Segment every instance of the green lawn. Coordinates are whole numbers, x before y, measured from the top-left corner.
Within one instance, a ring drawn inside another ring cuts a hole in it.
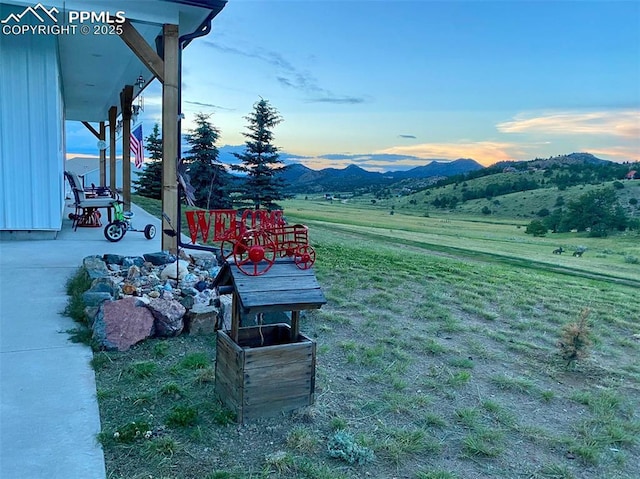
[[[295,200],[284,204],[289,223],[302,222],[310,226],[310,237],[318,256],[314,269],[329,303],[305,315],[301,329],[318,342],[315,405],[299,412],[240,426],[231,423],[228,413],[215,399],[212,375],[215,359],[215,338],[183,336],[168,340],[149,340],[126,353],[98,352],[94,358],[103,431],[99,437],[104,447],[109,478],[243,479],[438,478],[494,478],[634,479],[640,476],[640,363],[640,304],[635,284],[640,278],[640,265],[624,262],[625,255],[640,256],[637,236],[613,236],[602,240],[573,235],[533,238],[512,223],[486,223],[474,218],[409,216],[364,204]],[[589,356],[570,365],[561,357],[558,345],[567,324],[577,321],[585,313],[592,345],[586,347]],[[583,258],[553,255],[551,250],[560,245],[589,247]]]

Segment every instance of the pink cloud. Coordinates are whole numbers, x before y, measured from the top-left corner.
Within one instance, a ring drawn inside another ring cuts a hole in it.
[[[440,143],[429,143],[406,146],[397,146],[377,151],[377,153],[408,155],[426,159],[433,158],[439,158],[453,160],[460,158],[471,158],[486,166],[501,161],[505,161],[526,156],[523,150],[524,146],[511,143],[501,142],[493,142],[485,141],[480,142]]]
[[[580,135],[586,134],[612,136],[633,139],[640,137],[640,110],[622,110],[620,111],[565,112],[552,113],[535,116],[520,115],[513,120],[499,123],[496,128],[502,133],[540,133],[547,134]]]

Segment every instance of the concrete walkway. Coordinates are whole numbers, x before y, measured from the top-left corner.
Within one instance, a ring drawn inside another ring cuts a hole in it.
[[[92,353],[88,346],[71,343],[65,331],[76,326],[72,320],[61,315],[67,301],[65,286],[67,279],[77,270],[85,256],[109,253],[128,255],[140,255],[161,250],[160,221],[133,205],[133,225],[141,229],[148,223],[156,224],[157,234],[153,240],[145,240],[143,233],[129,232],[119,243],[110,243],[103,237],[103,228],[79,228],[74,233],[70,221],[65,220],[63,229],[56,240],[0,242],[0,479],[105,479],[104,453],[96,440],[100,425],[94,373],[90,365]]]

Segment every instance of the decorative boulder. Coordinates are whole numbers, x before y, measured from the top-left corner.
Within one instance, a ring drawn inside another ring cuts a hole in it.
[[[144,259],[149,262],[156,266],[158,266],[174,262],[176,261],[176,257],[168,252],[158,252],[156,253],[149,253],[143,255]]]
[[[101,278],[104,277],[108,277],[110,274],[106,264],[100,256],[88,256],[83,259],[83,266],[91,279]]]
[[[197,304],[192,307],[189,316],[190,325],[189,330],[190,334],[200,335],[201,334],[211,334],[215,333],[218,319],[219,310],[216,306],[212,306]]]
[[[174,279],[179,280],[184,278],[189,273],[188,268],[189,262],[182,260],[177,260],[179,261],[168,264],[161,272],[160,277],[163,280],[170,279]]]
[[[155,325],[156,335],[164,337],[170,337],[179,335],[182,331],[184,326],[183,318],[186,312],[186,308],[177,301],[159,298],[149,300],[148,307],[155,319]]]
[[[152,336],[154,332],[154,316],[141,301],[133,297],[129,297],[120,300],[103,302],[93,324],[93,338],[105,349],[112,350],[125,351],[139,342]]]

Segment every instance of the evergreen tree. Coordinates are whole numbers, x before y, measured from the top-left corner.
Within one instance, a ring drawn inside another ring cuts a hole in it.
[[[195,118],[196,127],[186,137],[188,143],[191,147],[186,153],[185,161],[188,165],[187,170],[190,184],[194,189],[195,205],[201,208],[209,209],[228,208],[231,204],[228,193],[229,175],[222,164],[218,159],[218,149],[215,144],[219,137],[219,130],[209,122],[209,116],[199,112]]]
[[[233,153],[235,157],[242,161],[241,165],[231,166],[235,170],[246,173],[246,178],[240,189],[240,201],[249,203],[256,209],[263,207],[270,209],[275,209],[279,206],[274,202],[286,198],[284,191],[285,184],[283,179],[274,175],[284,167],[279,157],[278,148],[272,144],[274,136],[271,130],[283,120],[280,114],[267,100],[261,99],[254,104],[254,111],[244,118],[249,122],[247,127],[248,131],[242,134],[247,138],[245,142],[245,152],[241,154]]]
[[[151,161],[147,163],[145,168],[138,175],[137,179],[132,181],[138,195],[156,199],[161,199],[162,189],[162,138],[160,135],[158,122],[153,127],[152,133],[146,139],[145,148]]]
[[[576,200],[569,202],[568,206],[567,225],[570,230],[574,228],[580,231],[584,231],[590,227],[590,236],[600,237],[606,236],[610,230],[615,229],[622,231],[626,228],[628,219],[619,203],[615,192],[612,187],[588,192],[582,195]]]

